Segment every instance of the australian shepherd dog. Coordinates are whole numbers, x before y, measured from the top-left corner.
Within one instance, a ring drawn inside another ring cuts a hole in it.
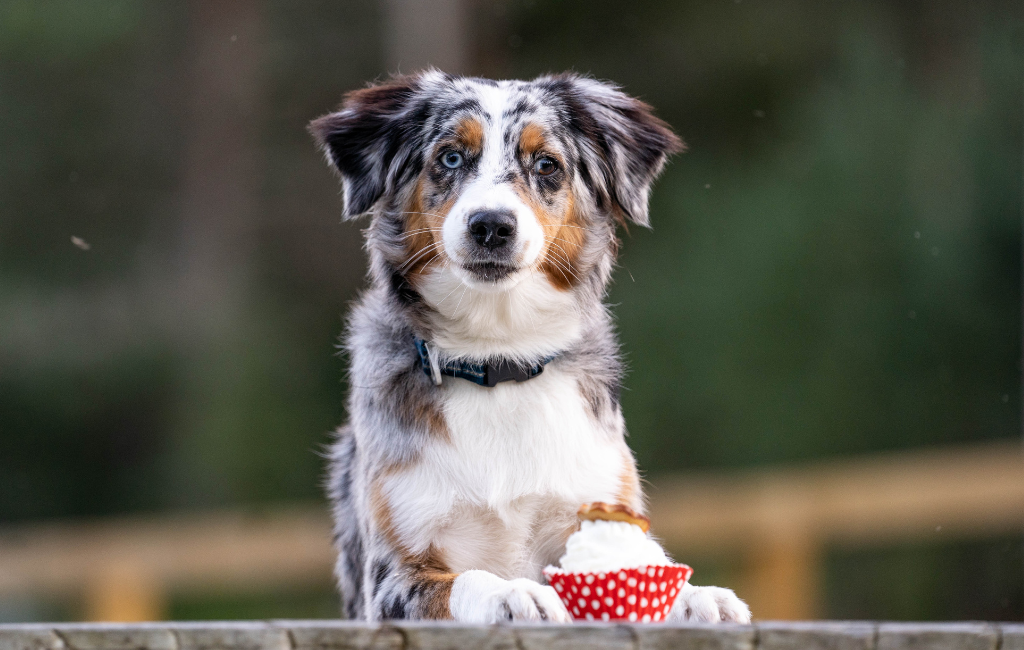
[[[571,618],[553,589],[543,583],[542,568],[557,562],[576,524],[579,504],[596,501],[623,504],[642,513],[645,504],[619,401],[622,367],[612,319],[603,301],[618,251],[617,226],[648,225],[648,191],[670,155],[683,149],[682,141],[646,105],[609,84],[573,74],[546,76],[530,81],[492,81],[429,70],[348,93],[340,110],[313,121],[309,128],[342,181],[345,219],[368,214],[369,286],[352,310],[344,345],[350,359],[349,418],[331,447],[329,483],[339,555],[336,569],[346,617],[357,619],[447,619],[469,623],[530,620],[569,622]],[[668,620],[749,621],[749,610],[729,589],[687,586]]]

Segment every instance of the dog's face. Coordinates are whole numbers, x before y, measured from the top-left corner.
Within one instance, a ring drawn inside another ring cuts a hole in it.
[[[342,177],[346,218],[372,211],[371,248],[376,246],[392,269],[416,287],[425,275],[446,270],[471,288],[504,290],[537,271],[557,290],[567,291],[577,286],[614,243],[614,223],[629,220],[646,226],[648,189],[670,153],[681,150],[681,142],[644,104],[603,83],[571,75],[545,77],[529,82],[452,77],[432,70],[349,93],[342,110],[314,121],[310,128]]]

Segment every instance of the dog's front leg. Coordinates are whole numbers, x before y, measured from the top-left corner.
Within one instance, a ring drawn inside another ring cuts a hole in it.
[[[548,621],[562,623],[571,623],[572,619],[554,589],[525,578],[506,580],[486,571],[472,570],[461,573],[455,580],[451,591],[450,606],[452,616],[457,622],[484,624],[515,621]]]
[[[571,622],[571,618],[554,590],[528,579],[505,580],[485,571],[471,570],[457,575],[434,563],[419,558],[397,559],[372,561],[368,567],[371,619],[435,619],[484,624],[509,621],[534,621]]]
[[[378,548],[376,557],[367,557],[364,573],[366,584],[363,592],[368,595],[366,617],[371,620],[404,619],[431,619],[440,620],[451,619],[450,600],[452,589],[457,576],[438,562],[426,557],[412,557],[393,553],[385,548]]]

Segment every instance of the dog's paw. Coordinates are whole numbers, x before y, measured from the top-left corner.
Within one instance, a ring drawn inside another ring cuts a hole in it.
[[[505,580],[485,571],[471,570],[458,575],[453,585],[450,600],[450,607],[453,619],[463,623],[489,624],[500,622],[527,621],[546,621],[560,623],[571,623],[572,619],[554,589],[528,579]]]
[[[719,622],[749,623],[751,619],[750,611],[747,605],[734,594],[733,590],[716,587],[697,587],[690,585],[686,585],[680,594],[672,610],[667,618],[668,621]]]

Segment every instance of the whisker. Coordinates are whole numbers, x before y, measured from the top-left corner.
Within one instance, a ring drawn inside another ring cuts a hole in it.
[[[510,320],[513,312],[513,306],[512,301],[511,290],[505,290],[504,292],[506,296],[508,303],[508,309]]]
[[[565,263],[554,258],[552,258],[552,262],[561,270],[563,270],[563,278],[564,276],[564,272],[567,272],[575,278],[577,282],[582,284],[582,279]],[[569,278],[566,278],[567,283]]]
[[[533,313],[531,309],[527,309],[527,313],[529,316],[535,332],[539,332],[536,321]],[[530,270],[531,274],[531,278],[535,277],[535,269],[531,265]]]
[[[566,270],[574,276],[578,282],[582,283],[582,279],[571,269],[572,264],[568,255],[563,248],[554,242],[548,242],[554,247],[558,249],[561,253],[565,263]],[[552,259],[557,264],[562,265],[558,260]]]
[[[565,239],[553,236],[549,236],[545,235],[545,239],[546,238],[550,240],[556,240],[561,241],[569,245],[574,246],[578,245],[577,243],[566,240]]]
[[[421,215],[432,216],[444,219],[446,215],[441,215],[436,213],[417,211],[397,211],[390,214]]]
[[[572,284],[569,279],[565,274],[564,268],[562,264],[558,260],[554,258],[550,258],[550,260],[560,272],[565,280],[567,284]]]
[[[420,249],[413,257],[398,268],[399,271],[403,271],[429,252],[435,250],[441,246],[443,242],[436,242]]]
[[[438,302],[438,307],[451,295],[463,285],[459,283],[448,294],[442,300]]]
[[[410,255],[409,259],[398,268],[402,270],[411,264],[423,254],[438,246],[440,242],[433,242],[422,247]]]
[[[465,294],[468,289],[468,285],[463,285],[463,291],[460,297],[460,299],[453,314],[452,319],[454,320],[457,314],[463,298],[464,298]]]
[[[425,271],[429,266],[429,265],[442,258],[442,255],[438,254],[432,257],[423,267],[422,271]]]
[[[443,243],[439,242],[427,249],[422,251],[415,259],[411,260],[410,265],[421,259],[426,255],[431,254],[431,259],[438,258],[443,251],[442,244]]]
[[[442,228],[424,228],[408,231],[402,235],[399,239],[405,239],[412,236],[422,233],[427,232],[443,232]]]
[[[572,283],[566,275],[564,267],[561,263],[555,261],[556,266],[559,270],[568,285],[571,285]]]

